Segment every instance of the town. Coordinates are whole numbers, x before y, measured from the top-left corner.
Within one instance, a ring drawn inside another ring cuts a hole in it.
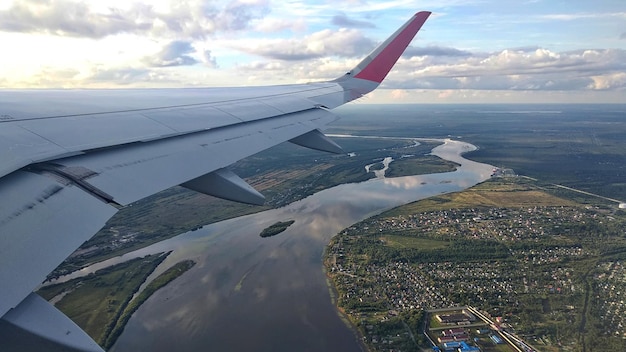
[[[625,305],[620,295],[626,285],[625,270],[624,214],[545,195],[536,198],[535,204],[516,205],[526,192],[536,192],[537,188],[525,182],[521,188],[511,192],[510,180],[489,182],[469,190],[474,198],[500,199],[492,206],[458,205],[462,195],[441,196],[439,200],[429,200],[422,206],[408,205],[354,225],[335,237],[327,249],[326,269],[337,291],[337,305],[359,329],[367,346],[374,351],[420,350],[427,345],[442,350],[527,351],[584,350],[580,343],[590,344],[592,330],[605,343],[623,350],[626,333]],[[443,323],[430,312],[452,308],[457,315],[470,312],[457,307],[473,307],[472,320]],[[482,314],[498,325],[476,318]],[[412,322],[415,316],[419,316],[420,323]],[[483,325],[474,329],[475,320]]]

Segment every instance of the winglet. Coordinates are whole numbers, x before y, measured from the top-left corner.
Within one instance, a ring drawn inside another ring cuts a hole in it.
[[[336,80],[340,82],[352,78],[357,78],[377,83],[381,83],[414,37],[431,14],[431,12],[425,11],[417,13],[401,27],[391,36],[364,59],[352,70],[342,77]]]

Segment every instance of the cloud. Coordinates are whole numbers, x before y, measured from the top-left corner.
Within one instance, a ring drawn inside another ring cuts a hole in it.
[[[597,76],[592,76],[593,83],[589,87],[590,89],[599,90],[609,90],[619,88],[626,88],[626,73],[622,72],[613,73]]]
[[[626,88],[626,51],[618,49],[592,50],[581,50],[565,52],[555,52],[545,49],[536,49],[535,51],[507,50],[487,54],[479,53],[466,57],[458,57],[453,60],[437,56],[405,59],[398,65],[396,72],[390,78],[386,85],[393,88],[450,89],[532,90],[601,90]]]
[[[154,76],[151,70],[143,68],[116,68],[112,69],[96,69],[91,76],[86,79],[86,81],[107,83],[108,84],[113,83],[117,85],[129,85],[138,82],[144,82],[154,80]]]
[[[464,57],[473,56],[470,52],[454,48],[437,46],[417,47],[409,46],[405,51],[403,55],[404,57],[423,56],[443,56],[460,57]]]
[[[115,9],[110,9],[106,12],[96,13],[85,3],[60,0],[50,0],[48,1],[15,1],[10,8],[0,12],[0,30],[10,32],[26,32],[30,33],[41,32],[55,35],[76,36],[97,38],[116,33],[150,30],[152,23],[144,21],[144,17],[140,13],[150,8],[139,5],[123,12]]]
[[[148,57],[144,58],[143,62],[152,67],[188,66],[199,63],[200,62],[188,54],[196,52],[195,50],[190,42],[184,41],[172,41],[153,57]]]
[[[329,56],[351,57],[367,55],[376,45],[371,39],[365,37],[360,31],[352,29],[346,29],[342,28],[337,31],[325,30],[314,33],[301,39],[290,39],[264,40],[235,45],[236,48],[245,52],[273,59],[290,61],[309,60]]]
[[[255,30],[266,33],[272,33],[284,31],[300,32],[304,32],[307,27],[306,22],[302,18],[294,20],[288,19],[266,18],[258,23],[254,26]]]
[[[130,3],[124,8],[98,6],[98,2],[83,2],[71,0],[49,0],[45,1],[17,0],[9,7],[0,12],[0,31],[10,32],[41,33],[62,36],[98,38],[125,33],[158,35],[172,37],[203,38],[219,31],[239,31],[247,28],[252,21],[264,17],[269,11],[269,6],[266,0],[248,0],[230,1],[226,5],[219,7],[214,4],[196,0],[165,2],[163,8],[157,9],[153,6],[140,3]]]
[[[233,31],[246,29],[252,20],[264,17],[266,15],[270,12],[268,1],[258,0],[259,1],[242,0],[240,1],[231,1],[219,12],[212,11],[208,12],[215,15],[216,27],[223,30],[229,30]]]
[[[395,89],[391,91],[390,95],[393,100],[402,100],[408,97],[409,95],[408,91],[407,91],[403,89]]]
[[[626,19],[626,12],[611,12],[607,13],[575,13],[553,14],[539,15],[538,18],[543,19],[549,20],[553,20],[570,21],[583,19],[608,18],[620,18]]]
[[[331,22],[332,24],[340,27],[351,28],[376,28],[376,24],[366,21],[358,20],[349,18],[345,13],[341,13],[332,17]]]
[[[215,57],[212,56],[211,50],[205,50],[203,54],[203,60],[206,66],[207,66],[211,68],[218,68],[218,65]]]
[[[621,34],[619,38],[623,40],[626,40],[626,32],[625,32]]]
[[[325,57],[304,61],[283,61],[275,60],[264,62],[261,61],[238,65],[236,69],[237,73],[243,75],[248,78],[249,83],[258,84],[267,84],[267,82],[286,83],[302,83],[334,79],[339,77],[359,63],[360,59],[356,58],[354,59],[340,60]],[[290,75],[285,75],[286,71]]]
[[[57,69],[49,67],[41,67],[38,72],[29,77],[25,77],[25,81],[18,82],[14,82],[12,86],[39,87],[59,87],[59,82],[62,82],[62,87],[71,88],[75,86],[76,82],[80,82],[81,76],[80,78],[81,73],[79,70],[72,68],[67,68]]]

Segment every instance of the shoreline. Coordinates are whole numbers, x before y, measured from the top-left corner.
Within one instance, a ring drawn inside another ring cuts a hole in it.
[[[351,321],[350,317],[338,304],[338,298],[339,294],[332,278],[329,273],[330,263],[329,264],[330,257],[326,254],[332,242],[334,237],[340,235],[341,231],[333,236],[325,246],[322,257],[322,267],[329,293],[331,301],[336,313],[342,321],[354,335],[358,345],[363,352],[370,352],[365,336],[357,326]],[[464,157],[465,154],[478,150],[478,146],[468,142],[447,138],[438,139],[426,138],[405,138],[418,141],[434,141],[443,143],[432,149],[430,154],[438,157],[444,160],[458,163],[459,167],[466,163],[478,163]],[[346,135],[334,135],[337,137],[351,138],[356,136]],[[453,148],[454,152],[452,152],[447,148]],[[460,149],[458,145],[464,145]],[[454,150],[456,146],[460,150]],[[369,137],[373,139],[378,137]]]
[[[371,352],[366,343],[365,342],[365,337],[358,328],[351,321],[347,313],[343,309],[338,306],[338,292],[335,286],[332,282],[332,280],[327,270],[326,261],[326,250],[324,250],[323,258],[322,263],[322,269],[324,273],[327,286],[332,305],[334,306],[336,312],[340,319],[348,328],[353,334],[355,338],[355,340],[359,346],[362,352]]]

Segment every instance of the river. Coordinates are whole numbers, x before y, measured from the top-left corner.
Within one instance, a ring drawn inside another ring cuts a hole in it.
[[[322,269],[322,254],[331,237],[350,225],[392,207],[439,194],[463,190],[489,178],[493,167],[462,158],[460,154],[476,149],[472,144],[444,139],[443,144],[433,149],[432,154],[462,164],[455,172],[393,178],[382,177],[356,184],[345,184],[325,190],[281,208],[215,223],[111,260],[98,266],[106,266],[134,257],[165,251],[173,251],[153,275],[184,259],[192,259],[197,263],[191,270],[154,294],[132,317],[112,350],[117,352],[128,351],[362,351],[353,331],[341,321],[331,301],[325,275]],[[276,221],[295,220],[294,224],[278,236],[261,238],[258,233]],[[97,269],[91,266],[85,272]]]

